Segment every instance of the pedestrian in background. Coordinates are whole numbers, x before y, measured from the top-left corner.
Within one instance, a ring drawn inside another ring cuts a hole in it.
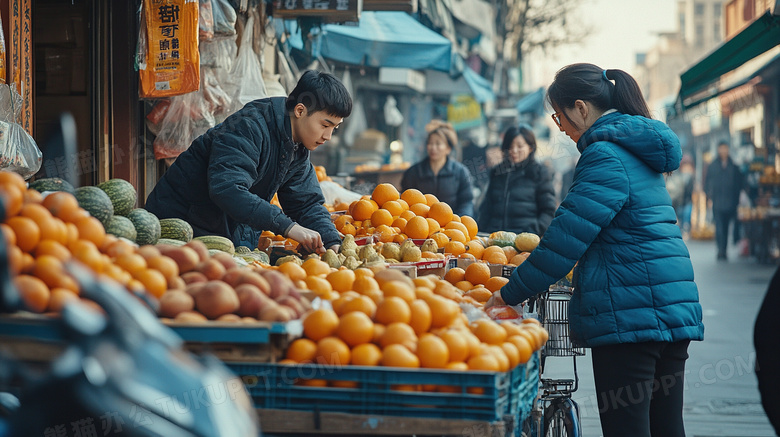
[[[689,342],[703,339],[702,313],[689,252],[682,238],[662,175],[678,168],[682,155],[679,139],[665,123],[652,119],[639,87],[631,76],[622,70],[604,70],[592,64],[575,64],[560,69],[548,91],[548,100],[554,110],[553,120],[575,142],[580,153],[572,186],[539,244],[526,261],[515,269],[508,283],[487,302],[485,307],[505,303],[515,305],[546,290],[577,264],[573,280],[575,288],[569,308],[570,335],[576,343],[590,348],[603,437],[685,437],[683,418],[684,378]]]
[[[727,249],[730,225],[736,221],[740,194],[743,186],[743,180],[741,172],[731,159],[729,145],[727,141],[721,141],[717,148],[717,156],[708,167],[704,186],[706,195],[712,203],[712,210],[714,218],[717,250],[717,260],[727,260]],[[735,238],[735,243],[739,240]]]
[[[427,157],[409,168],[404,172],[401,183],[402,190],[413,188],[417,189],[426,194],[433,194],[438,200],[449,204],[455,214],[473,216],[474,212],[473,203],[473,187],[469,170],[462,164],[451,157],[451,153],[455,149],[458,142],[457,135],[450,124],[437,120],[433,120],[426,127],[428,134],[426,142]]]
[[[549,168],[535,160],[536,142],[534,134],[528,126],[512,126],[505,132],[502,143],[503,161],[491,170],[489,183],[480,207],[477,220],[481,231],[491,233],[496,231],[527,232],[542,235],[550,224],[556,208],[555,193]]]

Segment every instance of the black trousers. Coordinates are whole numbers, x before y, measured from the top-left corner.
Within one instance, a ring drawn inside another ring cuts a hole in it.
[[[729,227],[731,222],[736,220],[736,211],[713,211],[715,230],[715,235],[718,252],[719,255],[726,255],[729,233]],[[735,223],[735,237],[737,232]]]
[[[592,348],[592,358],[596,391],[603,437],[685,437],[683,418],[683,398],[685,362],[688,357],[687,349],[689,344],[689,340],[672,343],[666,342],[652,342],[612,345]]]

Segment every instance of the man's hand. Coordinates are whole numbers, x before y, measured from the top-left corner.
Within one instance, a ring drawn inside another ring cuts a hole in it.
[[[299,225],[295,223],[286,236],[298,242],[304,249],[310,253],[324,253],[325,251],[320,234],[317,232]]]
[[[500,292],[500,288],[499,290],[495,291],[492,296],[485,304],[483,308],[483,310],[487,310],[489,308],[494,306],[498,306],[507,305],[502,298]]]

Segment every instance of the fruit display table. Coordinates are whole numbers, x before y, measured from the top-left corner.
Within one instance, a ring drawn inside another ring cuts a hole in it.
[[[780,214],[776,213],[772,213],[759,217],[744,218],[739,221],[742,223],[744,236],[748,239],[750,255],[755,256],[758,262],[764,264],[771,264],[776,262],[780,256]]]

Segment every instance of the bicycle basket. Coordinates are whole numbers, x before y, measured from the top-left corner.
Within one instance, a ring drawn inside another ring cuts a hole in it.
[[[584,348],[574,346],[569,333],[568,310],[569,302],[574,290],[570,287],[561,287],[557,286],[544,293],[537,299],[539,318],[542,324],[547,330],[549,334],[549,338],[542,351],[545,356],[554,356],[558,357],[575,356],[581,356],[585,354]]]

